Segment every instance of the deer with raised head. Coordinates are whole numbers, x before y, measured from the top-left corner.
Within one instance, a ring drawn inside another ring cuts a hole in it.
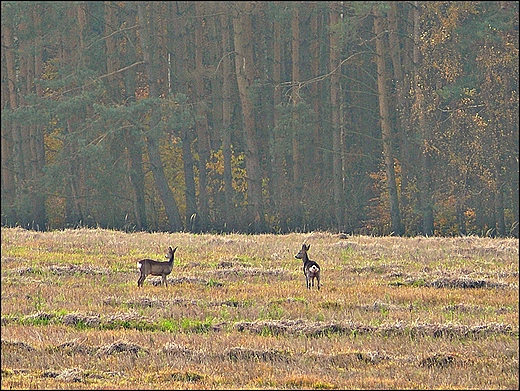
[[[303,271],[306,278],[306,284],[308,289],[311,289],[311,286],[314,287],[314,279],[318,280],[317,281],[317,289],[320,290],[320,267],[317,262],[310,260],[307,253],[311,245],[302,244],[302,248],[300,250],[294,257],[298,259],[302,259],[303,263]]]
[[[148,275],[157,276],[162,276],[162,283],[167,286],[166,276],[170,274],[172,270],[173,266],[174,258],[174,254],[177,248],[172,249],[173,248],[169,246],[167,256],[165,257],[170,259],[166,262],[157,261],[149,259],[144,259],[137,262],[137,265],[140,271],[140,276],[138,280],[138,287],[142,286],[145,279]]]

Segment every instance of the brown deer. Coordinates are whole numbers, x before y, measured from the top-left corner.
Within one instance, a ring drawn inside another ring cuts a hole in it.
[[[177,248],[172,249],[172,247],[169,247],[168,252],[166,256],[170,260],[168,262],[164,262],[148,259],[144,259],[137,262],[137,265],[140,271],[140,276],[138,280],[138,287],[142,286],[145,279],[148,275],[157,276],[162,276],[162,283],[167,286],[166,276],[170,274],[172,270],[173,266],[174,258],[174,254]]]
[[[317,262],[310,260],[307,253],[311,245],[302,244],[302,248],[300,250],[294,257],[298,259],[302,259],[303,263],[303,271],[306,278],[306,284],[308,289],[311,289],[311,284],[314,288],[314,280],[316,277],[317,283],[317,289],[320,290],[320,267]]]

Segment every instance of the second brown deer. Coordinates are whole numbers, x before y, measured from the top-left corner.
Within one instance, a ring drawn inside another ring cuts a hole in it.
[[[294,257],[298,259],[302,259],[303,263],[303,271],[306,278],[306,284],[308,289],[311,289],[311,286],[314,287],[314,279],[318,280],[317,281],[317,289],[320,290],[320,267],[317,262],[310,260],[307,253],[311,245],[302,244],[302,248],[300,250]]]
[[[140,276],[138,280],[138,287],[142,287],[145,279],[148,275],[157,276],[162,276],[162,283],[167,286],[166,276],[170,274],[172,270],[173,266],[174,258],[174,254],[177,248],[172,249],[172,247],[169,247],[166,257],[170,260],[166,262],[157,261],[149,259],[144,259],[137,262],[137,265],[140,271]]]

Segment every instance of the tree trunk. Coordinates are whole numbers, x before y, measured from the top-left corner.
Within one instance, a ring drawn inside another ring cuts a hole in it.
[[[194,160],[192,150],[192,144],[193,138],[191,129],[183,129],[181,132],[183,163],[183,167],[185,175],[185,192],[186,212],[185,217],[187,229],[191,232],[195,232],[198,231],[196,217],[197,212],[196,197],[196,188],[194,176]]]
[[[513,219],[510,235],[517,238],[519,237],[519,226],[520,222],[519,213],[519,198],[520,194],[519,183],[519,175],[518,177],[519,170],[518,147],[518,143],[514,154],[509,158],[510,170],[512,174],[511,185],[512,183],[512,213]],[[514,131],[518,136],[518,124],[513,125]],[[518,137],[515,139],[518,140]]]
[[[506,237],[506,230],[504,210],[503,184],[499,179],[497,186],[497,188],[495,191],[495,213],[496,225],[497,233],[499,237]]]
[[[1,125],[1,190],[2,212],[2,224],[11,224],[16,223],[15,203],[16,197],[14,168],[13,161],[14,146],[13,129],[16,125],[12,123],[7,126]],[[1,52],[2,60],[2,92],[1,90],[2,109],[6,108],[15,109],[17,104],[16,98],[15,81],[16,75],[14,49],[11,27],[6,24],[2,23],[1,27],[2,31],[2,48]]]
[[[400,214],[397,188],[395,176],[394,160],[393,139],[391,126],[389,120],[389,114],[386,83],[387,77],[385,62],[384,32],[383,25],[383,18],[375,5],[373,8],[374,18],[374,29],[376,45],[377,80],[379,100],[380,123],[382,132],[383,150],[385,165],[386,177],[390,208],[391,226],[392,234],[401,236],[403,232]]]
[[[413,33],[414,43],[413,57],[414,61],[414,80],[415,102],[415,107],[418,118],[418,125],[421,138],[420,161],[420,172],[419,187],[420,207],[422,215],[422,233],[426,236],[433,236],[434,232],[433,202],[430,173],[431,165],[430,149],[431,139],[431,132],[427,125],[423,105],[424,98],[418,72],[420,67],[421,55],[419,46],[420,38],[420,17],[419,2],[415,0],[414,5],[414,35]]]
[[[243,11],[238,14],[233,19],[235,52],[236,50],[237,54],[235,61],[237,82],[241,104],[244,123],[245,137],[245,149],[247,180],[248,223],[253,232],[260,232],[265,231],[265,220],[263,208],[262,193],[262,180],[261,176],[258,143],[255,126],[254,109],[251,91],[255,77],[255,70],[253,58],[253,47],[252,49],[253,35],[251,17],[250,13],[255,4],[251,3],[236,3],[238,7],[244,7]]]
[[[106,66],[108,76],[105,79],[108,86],[107,90],[109,97],[113,104],[120,104],[120,92],[119,83],[122,77],[121,73],[115,73],[119,68],[121,63],[120,62],[121,57],[119,52],[116,38],[113,34],[115,29],[119,28],[119,25],[115,8],[116,6],[111,2],[105,2],[104,6],[105,26]]]
[[[185,200],[185,225],[188,230],[192,232],[198,231],[196,221],[197,210],[196,189],[194,169],[194,161],[192,149],[193,135],[193,129],[187,125],[179,131],[182,144],[183,167],[185,188],[184,192]],[[181,23],[172,23],[172,32],[170,46],[174,49],[175,65],[175,71],[173,72],[177,77],[174,85],[176,93],[181,93],[188,97],[190,93],[189,88],[190,83],[187,76],[190,72],[189,67],[190,61],[188,57],[188,33],[185,28]],[[179,2],[171,3],[172,9],[172,19],[180,19],[184,14],[186,5]]]
[[[332,72],[330,86],[330,101],[332,122],[333,166],[333,194],[335,223],[337,230],[342,231],[344,224],[344,209],[342,203],[344,198],[341,153],[341,134],[340,111],[340,53],[338,36],[334,33],[333,28],[339,21],[339,12],[335,8],[336,4],[332,1],[330,12],[330,72]]]
[[[322,135],[321,110],[322,104],[322,100],[320,95],[320,91],[322,83],[314,82],[311,86],[311,93],[314,111],[316,118],[313,137],[313,160],[315,167],[315,183],[318,183],[318,179],[322,176],[322,163],[323,157],[321,149],[322,143],[321,139]],[[311,35],[310,54],[311,62],[310,66],[311,70],[311,77],[315,78],[319,76],[320,68],[320,41],[321,13],[318,13],[316,9],[316,4],[312,3],[311,5],[313,9],[311,13]]]
[[[20,210],[21,203],[23,202],[25,175],[25,163],[22,157],[24,156],[23,147],[23,125],[14,124],[11,126],[12,148],[12,168],[14,191],[13,207],[15,223],[24,223],[24,217]],[[11,110],[15,110],[19,108],[20,99],[18,91],[19,89],[19,81],[22,71],[20,70],[21,64],[20,64],[17,70],[16,63],[16,55],[12,30],[8,27],[4,30],[5,38],[5,42],[7,47],[12,49],[6,51],[8,85],[9,93],[9,103]],[[20,63],[23,61],[19,60]]]
[[[80,199],[81,167],[79,159],[71,159],[77,155],[78,146],[74,138],[69,136],[74,133],[77,126],[78,119],[75,115],[74,117],[66,121],[66,127],[64,131],[65,139],[66,141],[64,145],[65,155],[66,156],[71,158],[69,164],[66,168],[65,179],[66,177],[66,222],[69,227],[75,228],[84,224],[85,223],[82,203]]]
[[[295,228],[301,228],[302,220],[302,212],[301,208],[303,184],[302,183],[303,178],[302,176],[303,166],[301,161],[299,123],[300,121],[299,116],[300,90],[300,52],[299,50],[300,40],[299,11],[297,3],[293,5],[292,26],[292,79],[291,98],[293,107],[292,114],[292,164],[293,182],[292,186],[293,212],[293,218]]]
[[[129,181],[132,189],[133,199],[132,201],[137,230],[144,230],[148,229],[148,225],[146,213],[145,184],[143,165],[143,152],[140,143],[139,130],[135,126],[125,131],[125,143],[128,153]],[[136,68],[131,68],[124,73],[125,96],[125,103],[130,104],[135,103],[136,79]],[[137,36],[135,30],[133,29],[127,32],[128,38],[126,45],[126,51],[124,59],[126,67],[136,62],[136,57],[135,46],[137,42]],[[128,26],[132,26],[136,24],[136,9],[134,3],[129,2],[127,5],[127,11],[126,22]]]
[[[195,81],[197,105],[198,119],[196,123],[197,135],[199,179],[198,212],[197,218],[199,229],[205,232],[209,227],[209,197],[207,187],[207,164],[209,160],[210,150],[207,113],[207,105],[204,87],[204,77],[205,73],[203,61],[203,54],[205,50],[204,37],[204,33],[205,29],[202,20],[204,13],[204,2],[195,2],[195,16],[196,20],[195,33]]]
[[[165,211],[169,221],[171,231],[175,232],[182,229],[182,224],[177,206],[172,192],[168,184],[164,171],[162,160],[160,155],[158,131],[154,129],[159,123],[161,119],[156,113],[151,116],[150,124],[150,128],[146,137],[147,146],[152,172],[157,190],[165,208]],[[152,20],[147,17],[145,7],[149,7],[150,5],[139,2],[138,7],[140,41],[149,85],[149,97],[154,98],[159,98],[157,75],[155,69],[152,54],[154,48],[151,39],[153,35],[151,26]]]
[[[85,204],[86,200],[82,195],[84,194],[84,180],[85,170],[84,157],[78,157],[79,151],[78,140],[74,135],[77,131],[85,114],[82,106],[81,110],[77,110],[66,119],[66,126],[64,130],[64,144],[65,156],[70,159],[66,164],[65,182],[67,187],[66,194],[66,222],[69,227],[85,226],[87,223],[85,219],[87,209]],[[76,22],[74,24],[73,34],[64,35],[60,59],[62,66],[67,66],[74,63],[78,68],[83,69],[84,60],[83,56],[84,52],[83,41],[83,32],[84,24],[79,21],[83,20],[84,11],[80,2],[75,7],[71,7],[67,12],[67,17]],[[74,79],[68,87],[78,87],[77,83]]]
[[[220,16],[222,33],[222,96],[222,145],[224,169],[223,171],[224,191],[224,217],[226,226],[228,231],[233,231],[235,226],[233,208],[232,165],[231,136],[231,121],[232,117],[231,94],[231,82],[232,74],[230,53],[231,53],[230,42],[230,18],[224,11]]]
[[[282,88],[280,85],[282,78],[282,55],[283,47],[282,25],[276,17],[273,22],[273,81],[275,86],[273,92],[273,106],[274,110],[273,121],[273,136],[271,150],[272,165],[271,186],[271,192],[273,200],[275,212],[280,220],[281,229],[283,230],[284,220],[281,216],[282,212],[282,207],[285,193],[283,188],[286,180],[285,176],[284,161],[283,155],[280,151],[281,139],[281,133],[278,126],[280,122],[279,107],[282,101]],[[275,2],[275,7],[282,7],[284,2]]]
[[[399,147],[401,168],[400,173],[400,180],[401,192],[400,194],[401,216],[404,217],[408,208],[408,189],[410,178],[410,149],[408,137],[410,126],[409,121],[410,113],[407,101],[406,91],[409,91],[410,87],[406,82],[403,70],[403,64],[399,25],[397,16],[400,3],[391,1],[388,13],[389,36],[390,52],[394,72],[395,88],[395,93],[397,100],[397,108],[396,125],[399,137]],[[403,224],[403,235],[407,228]],[[405,51],[404,56],[408,55]]]
[[[30,147],[32,160],[31,171],[31,182],[33,187],[31,190],[31,199],[33,220],[35,225],[35,229],[43,230],[47,227],[46,197],[46,193],[41,191],[43,184],[41,181],[44,175],[43,171],[46,163],[43,127],[40,125],[31,125],[30,132]],[[43,95],[43,90],[39,84],[35,85],[34,80],[41,78],[43,71],[43,52],[41,40],[41,15],[38,8],[33,11],[35,27],[39,33],[35,41],[35,51],[31,59],[34,58],[34,71],[33,76],[28,79],[28,89],[41,98]]]

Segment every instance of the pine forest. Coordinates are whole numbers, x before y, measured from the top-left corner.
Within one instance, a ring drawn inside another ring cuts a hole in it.
[[[379,1],[375,2],[191,1],[116,2],[108,1],[1,1],[1,103],[1,226],[16,226],[43,231],[79,227],[96,227],[129,231],[213,233],[279,233],[323,231],[370,235],[519,237],[519,1]]]

